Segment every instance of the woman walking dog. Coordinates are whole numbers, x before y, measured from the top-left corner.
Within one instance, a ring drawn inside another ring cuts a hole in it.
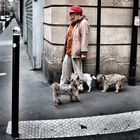
[[[70,22],[69,26],[67,30],[67,34],[65,42],[64,58],[62,66],[62,73],[60,81],[60,84],[64,84],[68,83],[68,81],[72,72],[72,68],[74,72],[75,73],[79,75],[81,80],[82,80],[83,71],[82,64],[82,60],[85,59],[86,59],[88,50],[89,32],[90,28],[86,19],[84,15],[83,14],[83,9],[79,6],[73,6],[68,9],[69,14],[70,18]]]

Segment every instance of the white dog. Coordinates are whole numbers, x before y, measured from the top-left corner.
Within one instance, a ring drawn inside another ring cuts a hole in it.
[[[90,92],[92,87],[92,81],[93,79],[96,80],[96,77],[95,76],[91,76],[91,74],[87,73],[83,73],[83,78],[79,80],[81,80],[80,84],[81,83],[78,87],[79,91],[83,91],[84,90],[83,86],[83,82],[85,82],[86,83],[88,87],[88,91],[86,92]],[[71,76],[71,80],[74,79],[75,75],[78,75],[74,73],[72,73]]]

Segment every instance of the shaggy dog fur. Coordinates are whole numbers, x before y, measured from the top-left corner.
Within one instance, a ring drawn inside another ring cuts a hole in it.
[[[102,92],[106,92],[107,90],[111,88],[115,88],[116,89],[115,92],[117,93],[120,91],[118,90],[123,90],[124,88],[124,82],[126,78],[126,76],[118,74],[111,74],[107,75],[99,74],[96,76],[97,83],[99,83],[99,86],[100,84],[103,88]]]
[[[60,85],[62,84],[54,83],[52,84],[53,94],[53,102],[55,106],[60,105],[62,103],[60,99],[61,95],[69,95],[70,97],[70,101],[72,102],[76,101],[77,102],[81,101],[80,100],[78,87],[79,81],[78,83],[79,79],[79,75],[75,80],[71,81],[71,82],[70,84],[66,84]],[[74,99],[75,97],[75,101]]]

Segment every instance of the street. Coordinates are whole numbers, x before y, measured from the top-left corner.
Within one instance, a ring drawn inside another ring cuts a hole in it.
[[[112,92],[101,93],[101,91],[94,89],[89,93],[80,93],[81,102],[77,103],[70,103],[68,96],[62,96],[61,98],[63,104],[57,107],[54,106],[52,102],[52,93],[50,84],[48,83],[43,74],[42,71],[33,71],[29,58],[27,50],[26,45],[24,45],[21,37],[20,60],[20,78],[19,101],[19,117],[20,121],[31,120],[46,120],[59,119],[70,118],[85,117],[103,115],[122,113],[127,112],[136,111],[140,110],[140,96],[139,92],[140,88],[140,84],[138,82],[136,86],[128,86],[126,82],[124,91],[120,92],[117,94],[111,91]],[[11,101],[12,90],[11,92],[12,84],[12,27],[18,26],[15,19],[13,19],[9,26],[5,30],[0,36],[0,73],[6,73],[6,75],[0,77],[0,126],[7,126],[8,122],[11,121],[11,107],[12,99]]]

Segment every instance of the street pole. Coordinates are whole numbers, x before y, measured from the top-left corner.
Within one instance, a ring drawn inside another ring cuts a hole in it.
[[[18,129],[19,115],[19,64],[20,60],[19,62],[20,54],[20,29],[19,27],[15,27],[13,30],[13,53],[12,68],[12,128],[11,126],[12,132],[11,130],[12,134],[12,137],[19,137]]]
[[[97,41],[96,54],[96,75],[99,74],[100,70],[100,37],[101,23],[101,0],[98,0],[98,4],[97,15]]]
[[[96,54],[96,74],[97,76],[100,72],[100,36],[101,32],[100,34],[101,30],[101,0],[98,0],[98,4],[97,15],[97,39]],[[98,88],[99,87],[96,81],[96,88]]]
[[[138,16],[139,2],[139,0],[134,0],[133,3],[133,10],[132,25],[132,32],[131,41],[131,45],[130,60],[129,72],[128,83],[129,85],[134,86],[136,85],[136,70],[137,54],[137,42],[138,32],[138,28],[135,24],[134,26],[135,17]]]

